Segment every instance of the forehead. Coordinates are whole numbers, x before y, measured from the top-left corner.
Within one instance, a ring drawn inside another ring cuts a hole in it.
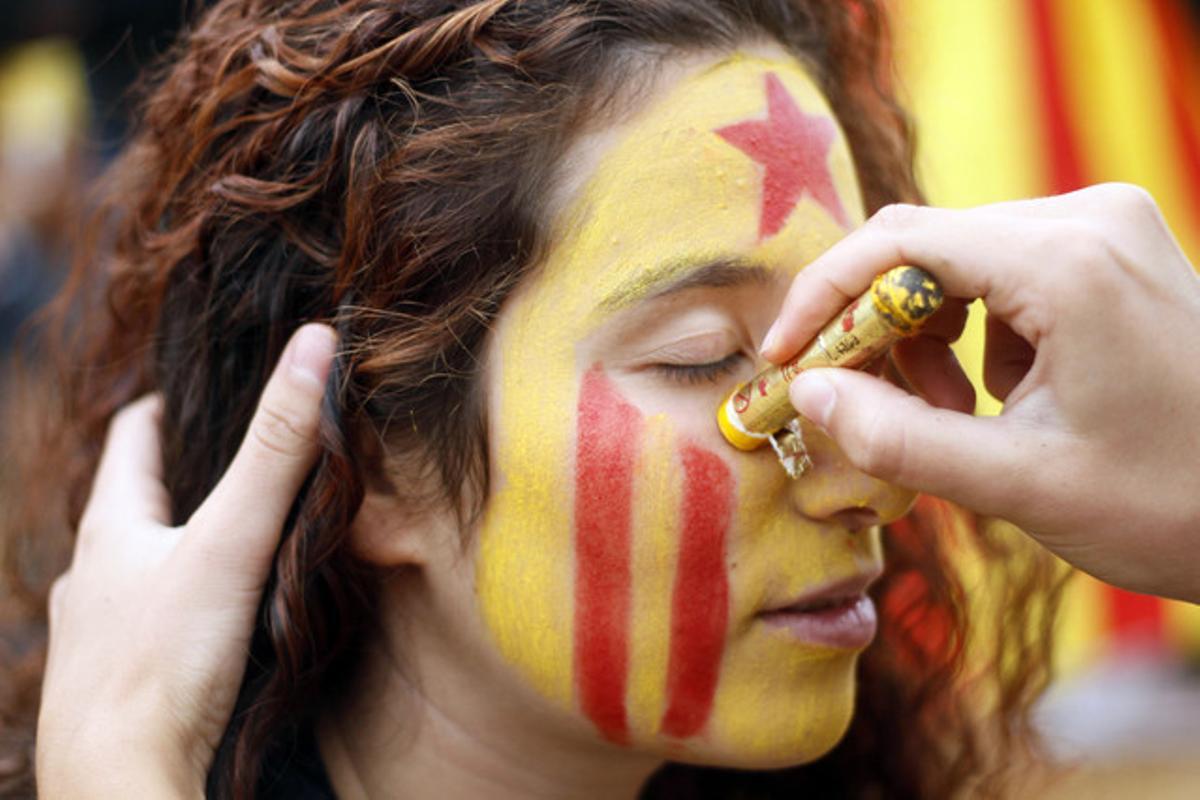
[[[855,170],[846,143],[827,103],[807,71],[791,57],[768,58],[740,53],[702,66],[650,99],[628,122],[579,144],[566,183],[574,187],[554,222],[555,242],[544,277],[569,294],[597,302],[610,295],[637,294],[640,282],[715,261],[800,267],[845,234],[849,226],[862,220]]]

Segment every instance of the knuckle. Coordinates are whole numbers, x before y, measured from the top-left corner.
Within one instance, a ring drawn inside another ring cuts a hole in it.
[[[1149,231],[1165,231],[1169,229],[1160,209],[1153,196],[1144,187],[1127,183],[1111,183],[1095,187],[1099,192],[1100,226],[1107,238],[1115,244],[1139,241]]]
[[[916,223],[918,218],[923,211],[921,207],[909,204],[895,203],[883,207],[872,216],[868,223],[874,228],[889,233],[899,233]]]
[[[1119,214],[1157,214],[1158,208],[1153,197],[1144,187],[1130,183],[1114,182],[1101,185],[1097,187],[1102,193],[1101,197],[1106,204]]]
[[[267,450],[278,455],[293,457],[304,446],[315,441],[315,430],[299,415],[291,411],[262,406],[251,425],[251,435],[257,443]]]

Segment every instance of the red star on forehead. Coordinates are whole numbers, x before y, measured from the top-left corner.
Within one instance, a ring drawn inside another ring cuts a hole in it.
[[[760,241],[773,236],[782,229],[788,217],[806,191],[844,228],[849,227],[849,221],[835,188],[828,166],[828,156],[836,131],[833,121],[819,114],[808,115],[801,110],[775,73],[769,71],[765,76],[768,114],[766,119],[746,121],[714,130],[718,135],[765,167],[759,234]]]

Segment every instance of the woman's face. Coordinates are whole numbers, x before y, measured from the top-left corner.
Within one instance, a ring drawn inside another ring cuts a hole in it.
[[[777,49],[697,61],[644,102],[629,121],[583,140],[572,151],[548,262],[504,307],[488,359],[493,488],[475,550],[475,590],[490,638],[524,683],[586,724],[596,737],[679,760],[762,767],[799,763],[820,756],[842,736],[852,712],[855,658],[874,631],[871,609],[807,608],[858,593],[883,568],[877,524],[905,513],[913,496],[854,471],[826,438],[809,429],[805,437],[816,468],[795,482],[787,478],[770,449],[742,454],[722,442],[714,411],[730,388],[756,371],[756,350],[794,274],[863,219],[855,171],[843,134],[806,69]],[[770,614],[800,602],[809,610]]]

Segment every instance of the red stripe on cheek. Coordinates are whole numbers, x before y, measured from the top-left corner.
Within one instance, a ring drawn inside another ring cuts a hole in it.
[[[667,685],[667,708],[662,723],[663,733],[680,738],[694,735],[706,724],[712,708],[726,636],[729,591],[725,560],[725,543],[734,504],[734,479],[728,466],[716,454],[693,445],[686,445],[681,452],[685,477],[680,549],[673,599],[671,636]]]
[[[642,426],[642,414],[620,396],[599,367],[594,367],[584,377],[578,408],[575,510],[575,624],[574,647],[575,671],[582,710],[609,740],[623,744],[629,741],[625,706],[631,608],[631,533],[633,474]]]

